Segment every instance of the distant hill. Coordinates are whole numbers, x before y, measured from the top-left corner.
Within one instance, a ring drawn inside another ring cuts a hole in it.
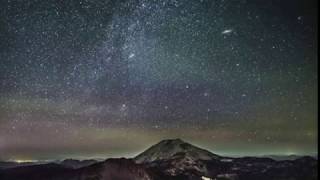
[[[71,159],[65,159],[67,160],[63,160],[63,161],[59,163],[65,167],[70,168],[76,169],[84,167],[89,166],[98,162],[97,160],[81,160],[83,161],[79,160]]]
[[[40,164],[44,164],[45,163],[37,162],[24,162],[20,163],[11,161],[0,161],[0,169],[6,169],[18,167],[28,166]]]
[[[279,161],[286,160],[295,160],[303,157],[305,157],[300,155],[296,155],[292,154],[294,155],[266,155],[262,157],[267,157],[271,158],[275,160],[281,160]],[[311,156],[316,159],[317,159],[317,156]]]

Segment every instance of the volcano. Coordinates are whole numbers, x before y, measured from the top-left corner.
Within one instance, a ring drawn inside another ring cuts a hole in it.
[[[204,149],[202,149],[186,142],[180,139],[167,139],[169,140],[164,140],[154,145],[145,151],[134,158],[134,160],[138,163],[149,163],[154,161],[167,160],[174,159],[179,157],[184,156],[184,157],[194,161],[197,160],[208,160],[221,159],[221,157]]]

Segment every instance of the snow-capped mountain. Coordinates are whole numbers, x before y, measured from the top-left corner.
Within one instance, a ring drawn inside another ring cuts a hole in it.
[[[134,158],[134,160],[138,163],[148,163],[161,160],[170,160],[174,159],[179,158],[182,156],[193,161],[200,160],[209,160],[220,159],[221,157],[208,151],[192,145],[180,139],[167,139],[169,140],[164,140],[152,146],[148,149]]]
[[[140,164],[144,164],[151,168],[160,169],[165,174],[169,176],[182,176],[180,175],[194,176],[205,175],[209,174],[207,167],[207,161],[221,161],[222,157],[208,151],[195,146],[188,143],[180,139],[167,139],[169,140],[164,140],[156,144],[134,158],[135,161]]]

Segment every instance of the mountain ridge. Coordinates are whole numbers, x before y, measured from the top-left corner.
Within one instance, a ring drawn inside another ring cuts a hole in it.
[[[290,180],[302,180],[306,179],[311,180],[315,180],[318,178],[317,169],[317,160],[308,156],[292,160],[277,161],[270,158],[252,157],[242,157],[238,158],[221,156],[186,142],[180,139],[167,139],[159,142],[131,159],[123,158],[112,158],[102,161],[94,163],[90,161],[81,161],[67,159],[61,163],[52,163],[11,168],[7,169],[0,169],[0,180],[48,180],[48,176],[52,180],[204,180],[222,179],[237,180]]]

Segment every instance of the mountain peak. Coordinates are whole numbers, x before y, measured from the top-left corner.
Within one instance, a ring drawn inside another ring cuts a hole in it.
[[[186,158],[196,160],[210,160],[219,158],[219,156],[208,151],[195,146],[188,143],[178,138],[176,139],[169,139],[163,140],[156,144],[152,146],[148,149],[134,158],[137,163],[142,163],[151,162],[159,160],[167,160],[176,158],[180,157],[181,158]]]
[[[174,138],[176,139],[166,139],[162,140],[162,141],[167,142],[185,142],[183,140],[179,138]],[[161,142],[161,141],[160,141],[160,142]]]
[[[165,144],[169,145],[169,144],[173,145],[177,145],[187,143],[179,138],[175,138],[177,139],[166,139],[159,142],[158,144]]]

